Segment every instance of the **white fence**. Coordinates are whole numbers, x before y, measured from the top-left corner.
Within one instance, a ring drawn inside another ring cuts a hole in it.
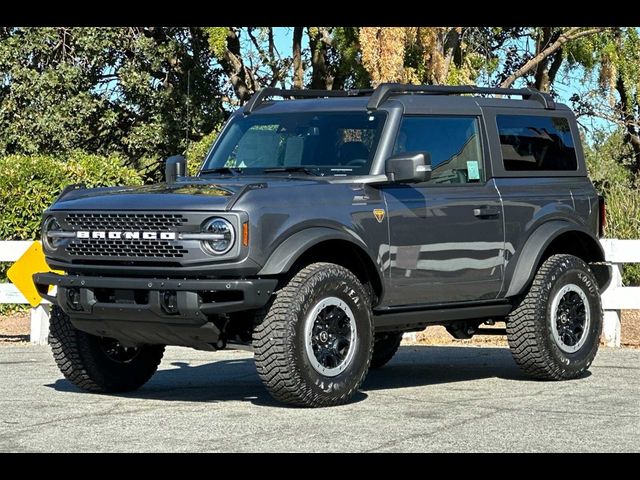
[[[601,242],[605,252],[606,260],[612,264],[613,272],[611,284],[602,295],[604,314],[604,338],[607,345],[616,347],[620,346],[620,339],[621,325],[620,314],[622,309],[640,309],[640,287],[622,287],[622,264],[627,263],[640,263],[640,240],[629,240],[603,239]],[[46,301],[31,311],[31,343],[46,344],[48,332],[48,312],[49,306]],[[32,241],[0,241],[0,262],[15,262],[30,246]],[[24,304],[28,303],[21,293],[10,283],[0,284],[0,304]]]
[[[612,264],[612,279],[610,285],[602,294],[602,300],[604,312],[604,328],[603,333],[607,346],[620,347],[621,320],[620,316],[621,310],[631,310],[640,309],[640,287],[622,287],[622,268],[624,263],[640,263],[640,240],[601,239],[601,243],[605,253],[606,260]]]

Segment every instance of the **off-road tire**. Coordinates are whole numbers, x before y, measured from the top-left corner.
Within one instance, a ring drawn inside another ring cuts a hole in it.
[[[254,329],[253,342],[257,371],[266,388],[275,399],[291,405],[310,407],[322,407],[343,404],[350,400],[362,383],[369,369],[373,347],[374,335],[371,308],[367,293],[353,273],[341,266],[329,263],[314,263],[301,270],[279,291],[264,318],[257,317],[258,323]],[[352,311],[356,327],[356,338],[350,348],[355,348],[352,359],[338,376],[326,376],[318,372],[312,365],[306,350],[305,328],[309,313],[321,300],[333,296],[345,302]]]
[[[127,363],[116,362],[109,358],[100,345],[100,338],[77,329],[72,325],[68,316],[57,306],[53,306],[51,311],[49,340],[55,361],[63,375],[77,387],[91,392],[112,393],[131,391],[137,389],[147,382],[156,371],[164,353],[164,345],[147,345],[141,346],[138,355]]]
[[[550,256],[540,267],[527,294],[517,307],[507,318],[507,337],[513,357],[522,370],[534,378],[546,380],[561,380],[579,377],[589,368],[597,352],[602,329],[602,306],[596,279],[586,263],[578,257],[563,254]],[[567,284],[577,285],[586,295],[590,312],[590,324],[586,332],[587,337],[584,344],[576,351],[570,354],[562,350],[554,339],[551,325],[552,315],[551,310],[553,297]]]
[[[399,347],[403,337],[403,333],[391,332],[386,332],[382,333],[377,333],[375,336],[373,351],[371,362],[370,369],[377,369],[382,367],[388,363],[395,355]]]

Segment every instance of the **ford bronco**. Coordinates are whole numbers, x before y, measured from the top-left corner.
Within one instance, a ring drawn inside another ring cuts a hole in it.
[[[253,347],[258,374],[273,397],[293,405],[317,407],[346,403],[362,383],[369,369],[382,367],[397,352],[403,333],[441,324],[459,340],[478,334],[506,334],[516,364],[536,379],[562,380],[581,376],[596,356],[602,327],[601,292],[611,277],[598,239],[605,224],[605,207],[588,178],[576,120],[570,109],[537,90],[383,84],[372,90],[328,91],[263,89],[231,116],[194,176],[188,176],[183,156],[166,160],[166,182],[147,186],[101,188],[67,187],[43,216],[42,241],[48,266],[65,274],[45,272],[33,276],[42,296],[53,302],[49,338],[56,362],[65,377],[82,389],[97,392],[125,392],[141,386],[155,373],[167,344],[214,351],[233,345]]]

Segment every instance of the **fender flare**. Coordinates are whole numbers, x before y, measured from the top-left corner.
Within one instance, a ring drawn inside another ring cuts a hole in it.
[[[330,240],[338,240],[347,241],[366,253],[366,245],[357,238],[343,231],[326,227],[312,227],[296,232],[290,236],[275,248],[258,274],[259,276],[268,275],[275,275],[287,272],[292,267],[296,260],[310,248],[322,242]],[[375,264],[368,253],[367,257]]]
[[[562,234],[567,232],[574,231],[585,234],[592,239],[593,235],[586,229],[578,225],[562,220],[552,220],[544,223],[535,229],[526,241],[517,259],[517,263],[510,279],[510,284],[505,296],[510,297],[520,294],[533,279],[536,272],[536,268],[540,261],[543,254],[552,241]],[[602,260],[604,260],[604,252],[600,243],[594,239],[594,243],[599,250]]]

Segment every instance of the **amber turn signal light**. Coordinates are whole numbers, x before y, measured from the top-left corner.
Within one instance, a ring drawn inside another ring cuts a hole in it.
[[[242,245],[246,247],[247,246],[249,245],[249,226],[248,222],[244,222],[242,225]]]

